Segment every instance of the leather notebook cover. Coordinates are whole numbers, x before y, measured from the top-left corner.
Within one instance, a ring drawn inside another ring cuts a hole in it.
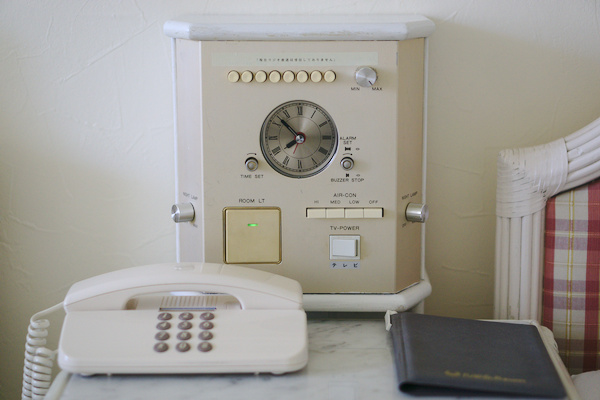
[[[399,313],[391,316],[391,330],[400,391],[416,395],[485,396],[559,398],[567,397],[564,388],[536,327],[529,325],[434,316],[410,313]]]

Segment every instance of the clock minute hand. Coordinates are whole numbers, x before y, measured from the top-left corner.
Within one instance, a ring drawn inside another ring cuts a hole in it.
[[[280,118],[281,123],[292,133],[293,133],[296,138],[298,136],[298,134],[287,122]]]

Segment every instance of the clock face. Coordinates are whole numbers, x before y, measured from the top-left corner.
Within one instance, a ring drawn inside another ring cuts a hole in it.
[[[261,129],[260,142],[262,152],[267,162],[278,172],[286,176],[296,178],[303,178],[315,175],[324,170],[329,164],[335,155],[337,149],[338,139],[337,129],[333,120],[326,110],[312,102],[298,100],[284,103],[275,108],[266,118]]]

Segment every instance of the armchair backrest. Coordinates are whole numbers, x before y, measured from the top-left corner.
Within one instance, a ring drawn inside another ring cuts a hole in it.
[[[569,191],[591,182],[600,177],[600,117],[588,125],[572,134],[558,140],[539,146],[505,150],[499,153],[497,179],[495,287],[494,317],[501,319],[531,319],[542,321],[551,326],[564,357],[570,357],[564,361],[575,372],[585,369],[598,369],[598,317],[600,307],[597,298],[599,289],[592,289],[599,281],[598,264],[591,261],[600,259],[600,243],[586,242],[593,247],[586,249],[586,268],[582,270],[567,267],[561,271],[555,265],[558,256],[575,257],[575,253],[556,248],[546,250],[544,227],[557,222],[556,205],[564,200],[550,200],[553,210],[551,216],[555,222],[546,222],[546,203],[554,196],[576,196]],[[553,263],[551,270],[544,272],[546,258]],[[574,316],[585,315],[585,322],[575,322]],[[558,210],[558,221],[562,224],[562,211]],[[580,188],[588,194],[596,190],[594,185],[591,190]],[[583,292],[573,290],[582,286],[586,288]],[[588,234],[596,238],[600,233],[600,228],[597,233]],[[564,238],[560,235],[559,244],[564,245]],[[576,236],[573,230],[573,237],[567,236],[567,242]],[[587,213],[588,226],[592,219]],[[574,219],[572,225],[582,224]],[[543,310],[542,297],[546,305]],[[577,198],[584,195],[579,191]],[[593,199],[590,205],[598,203]],[[586,358],[589,352],[592,358]]]

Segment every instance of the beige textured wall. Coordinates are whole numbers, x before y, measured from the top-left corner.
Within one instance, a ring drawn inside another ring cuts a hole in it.
[[[435,290],[425,305],[427,313],[468,317],[491,317],[493,296],[495,159],[499,149],[544,143],[570,133],[600,116],[600,2],[591,0],[551,1],[522,0],[498,1],[437,0],[385,1],[306,0],[302,2],[274,0],[246,1],[172,0],[79,2],[29,0],[0,3],[0,303],[0,398],[18,398],[25,329],[30,315],[61,301],[71,283],[102,272],[141,264],[171,261],[175,258],[174,227],[168,212],[174,196],[170,44],[162,32],[163,21],[188,13],[296,13],[418,13],[430,17],[438,26],[430,41],[428,176],[427,190],[431,216],[427,226],[427,267]],[[58,332],[60,315],[52,327]]]

